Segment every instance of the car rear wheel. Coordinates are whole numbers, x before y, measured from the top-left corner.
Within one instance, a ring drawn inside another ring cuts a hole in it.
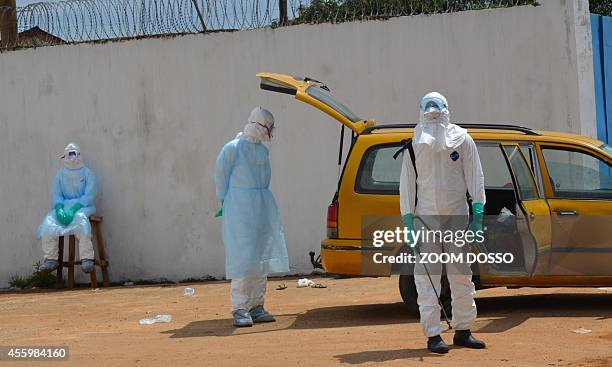
[[[400,275],[399,280],[399,288],[402,299],[407,308],[410,315],[415,317],[419,317],[419,313],[417,301],[417,293],[416,286],[414,282],[414,275]],[[443,306],[449,318],[452,317],[451,295],[450,288],[447,277],[442,275],[441,282],[441,290],[440,295]],[[441,312],[441,318],[443,318],[443,314]]]

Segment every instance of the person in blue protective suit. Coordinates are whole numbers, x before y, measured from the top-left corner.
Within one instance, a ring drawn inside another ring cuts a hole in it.
[[[274,128],[274,119],[272,114],[261,107],[256,107],[251,113],[244,130],[224,146],[217,157],[215,171],[216,194],[223,207],[217,215],[223,217],[222,234],[226,255],[226,278],[231,279],[231,306],[234,325],[238,327],[251,326],[255,323],[276,321],[274,317],[264,309],[264,298],[268,273],[289,272],[288,256],[279,211],[273,195],[269,188],[271,173],[268,148]]]
[[[485,198],[484,177],[476,145],[465,129],[449,122],[449,111],[446,97],[433,91],[423,97],[420,104],[420,122],[415,126],[413,141],[415,164],[408,154],[404,154],[400,182],[400,207],[404,226],[412,231],[424,228],[431,230],[467,230],[469,213],[466,197],[466,191],[472,198],[472,220],[468,229],[474,232],[483,230],[483,221]],[[434,353],[447,353],[449,348],[441,338],[440,309],[438,298],[441,285],[442,263],[423,264],[417,260],[414,269],[414,279],[418,295],[417,300],[423,332],[428,338],[427,348]],[[469,263],[448,265],[446,270],[451,292],[453,326],[456,331],[453,340],[455,345],[478,349],[485,347],[485,343],[475,338],[469,330],[477,314],[474,298],[475,290]],[[437,253],[445,252],[458,253],[468,250],[453,243],[447,243],[435,240],[419,244],[420,252]]]
[[[64,166],[58,172],[54,179],[51,200],[52,209],[48,213],[38,228],[37,235],[42,241],[42,246],[44,257],[41,271],[50,272],[58,267],[58,242],[59,236],[75,235],[78,240],[79,248],[79,255],[82,262],[82,270],[87,273],[94,271],[94,251],[91,236],[91,226],[88,218],[96,211],[94,204],[97,188],[97,180],[94,172],[83,164],[80,148],[76,144],[70,143],[66,147],[61,158]]]

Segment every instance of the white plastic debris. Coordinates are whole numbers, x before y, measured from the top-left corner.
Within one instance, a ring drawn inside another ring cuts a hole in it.
[[[305,278],[303,278],[298,280],[298,284],[297,287],[300,288],[313,286],[315,284],[312,280]]]
[[[514,215],[508,208],[504,207],[503,207],[500,212],[498,216],[497,221],[501,223],[510,225],[514,219]]]
[[[130,286],[134,286],[134,282],[130,281],[125,281],[127,282],[124,282],[123,286],[127,287]]]
[[[184,289],[183,295],[189,297],[193,296],[195,293],[195,289],[189,287]]]
[[[139,324],[142,325],[148,325],[158,323],[168,323],[172,321],[172,316],[170,315],[158,315],[153,318],[151,318],[139,320]]]
[[[577,329],[571,331],[578,334],[587,334],[592,332],[592,330],[581,327],[580,327]]]

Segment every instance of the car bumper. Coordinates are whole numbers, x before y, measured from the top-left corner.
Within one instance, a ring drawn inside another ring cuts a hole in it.
[[[352,276],[389,276],[391,273],[391,265],[383,267],[377,266],[375,270],[363,265],[366,257],[372,256],[373,253],[385,250],[371,246],[363,246],[362,240],[346,239],[326,239],[321,242],[321,261],[324,269],[327,273],[334,274]]]

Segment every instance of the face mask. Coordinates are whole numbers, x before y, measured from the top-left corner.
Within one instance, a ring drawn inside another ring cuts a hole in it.
[[[268,136],[268,137],[270,140],[273,136],[273,134],[272,134],[274,130],[274,125],[273,123],[270,127],[264,124],[258,122],[256,123],[266,129]]]
[[[426,113],[424,115],[426,122],[439,122],[441,115],[441,113],[437,111],[434,111]]]
[[[75,151],[68,151],[66,155],[64,156],[63,161],[64,164],[67,168],[72,169],[78,169],[82,167],[82,161],[79,152]]]

